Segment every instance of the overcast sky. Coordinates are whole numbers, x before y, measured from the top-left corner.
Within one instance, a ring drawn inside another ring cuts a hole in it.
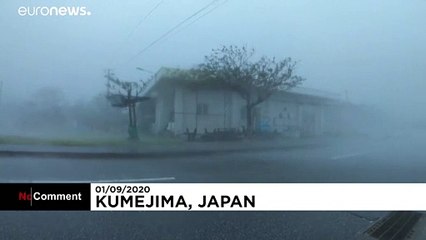
[[[0,5],[0,79],[3,83],[3,99],[26,96],[42,86],[61,87],[70,99],[88,98],[104,90],[104,69],[113,68],[118,76],[128,80],[137,80],[150,75],[139,71],[135,67],[141,67],[155,72],[162,66],[188,68],[200,63],[211,49],[230,44],[248,46],[256,49],[257,53],[281,58],[288,57],[300,61],[297,73],[307,79],[303,86],[335,92],[344,95],[345,90],[352,102],[372,104],[394,113],[424,117],[426,100],[426,0],[327,0],[243,0],[218,0],[199,15],[212,11],[188,26],[196,17],[189,21],[175,32],[138,55],[138,53],[177,24],[211,2],[211,0],[140,0],[114,1],[110,0],[70,1],[33,1],[1,0]],[[49,6],[85,6],[91,16],[20,16],[17,9],[22,6],[26,7]],[[156,6],[151,15],[145,17]]]

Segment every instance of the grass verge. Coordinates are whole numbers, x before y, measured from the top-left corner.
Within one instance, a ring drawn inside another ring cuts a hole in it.
[[[63,137],[59,138],[39,138],[35,137],[13,136],[0,136],[0,144],[23,145],[40,145],[63,146],[79,146],[83,147],[110,146],[123,146],[134,145],[138,146],[157,145],[169,145],[178,144],[183,141],[171,138],[159,137],[153,137],[145,136],[141,137],[139,141],[130,141],[126,139],[114,138],[91,138],[83,137],[79,138],[77,137],[67,138]]]

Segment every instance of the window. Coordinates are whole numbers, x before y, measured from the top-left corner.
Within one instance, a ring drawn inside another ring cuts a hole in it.
[[[199,115],[208,115],[208,105],[204,103],[200,103],[198,104],[197,105],[196,114]]]

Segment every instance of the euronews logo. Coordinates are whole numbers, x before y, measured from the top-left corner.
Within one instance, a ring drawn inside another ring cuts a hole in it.
[[[17,11],[20,16],[90,16],[92,13],[84,6],[49,6],[51,7],[45,6],[30,7],[20,6]]]

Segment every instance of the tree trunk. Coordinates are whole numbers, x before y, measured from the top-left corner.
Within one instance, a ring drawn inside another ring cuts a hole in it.
[[[130,128],[133,124],[132,108],[130,104],[128,106],[129,120],[129,126]]]
[[[247,104],[246,109],[246,120],[247,130],[247,134],[250,135],[253,133],[253,117],[252,110],[253,110],[252,106],[249,105],[251,104]]]
[[[132,127],[135,127],[135,119],[134,106],[135,105],[131,104],[132,118]]]
[[[133,118],[133,125],[136,129],[137,127],[137,122],[136,107],[136,103],[134,103],[132,104]]]
[[[131,89],[127,91],[127,102],[129,114],[129,130],[133,125],[133,118],[132,103],[130,102],[131,100]]]
[[[133,111],[133,121],[134,127],[133,125],[134,131],[134,137],[137,141],[139,138],[138,133],[137,122],[136,107],[136,103],[133,103],[132,107]]]

